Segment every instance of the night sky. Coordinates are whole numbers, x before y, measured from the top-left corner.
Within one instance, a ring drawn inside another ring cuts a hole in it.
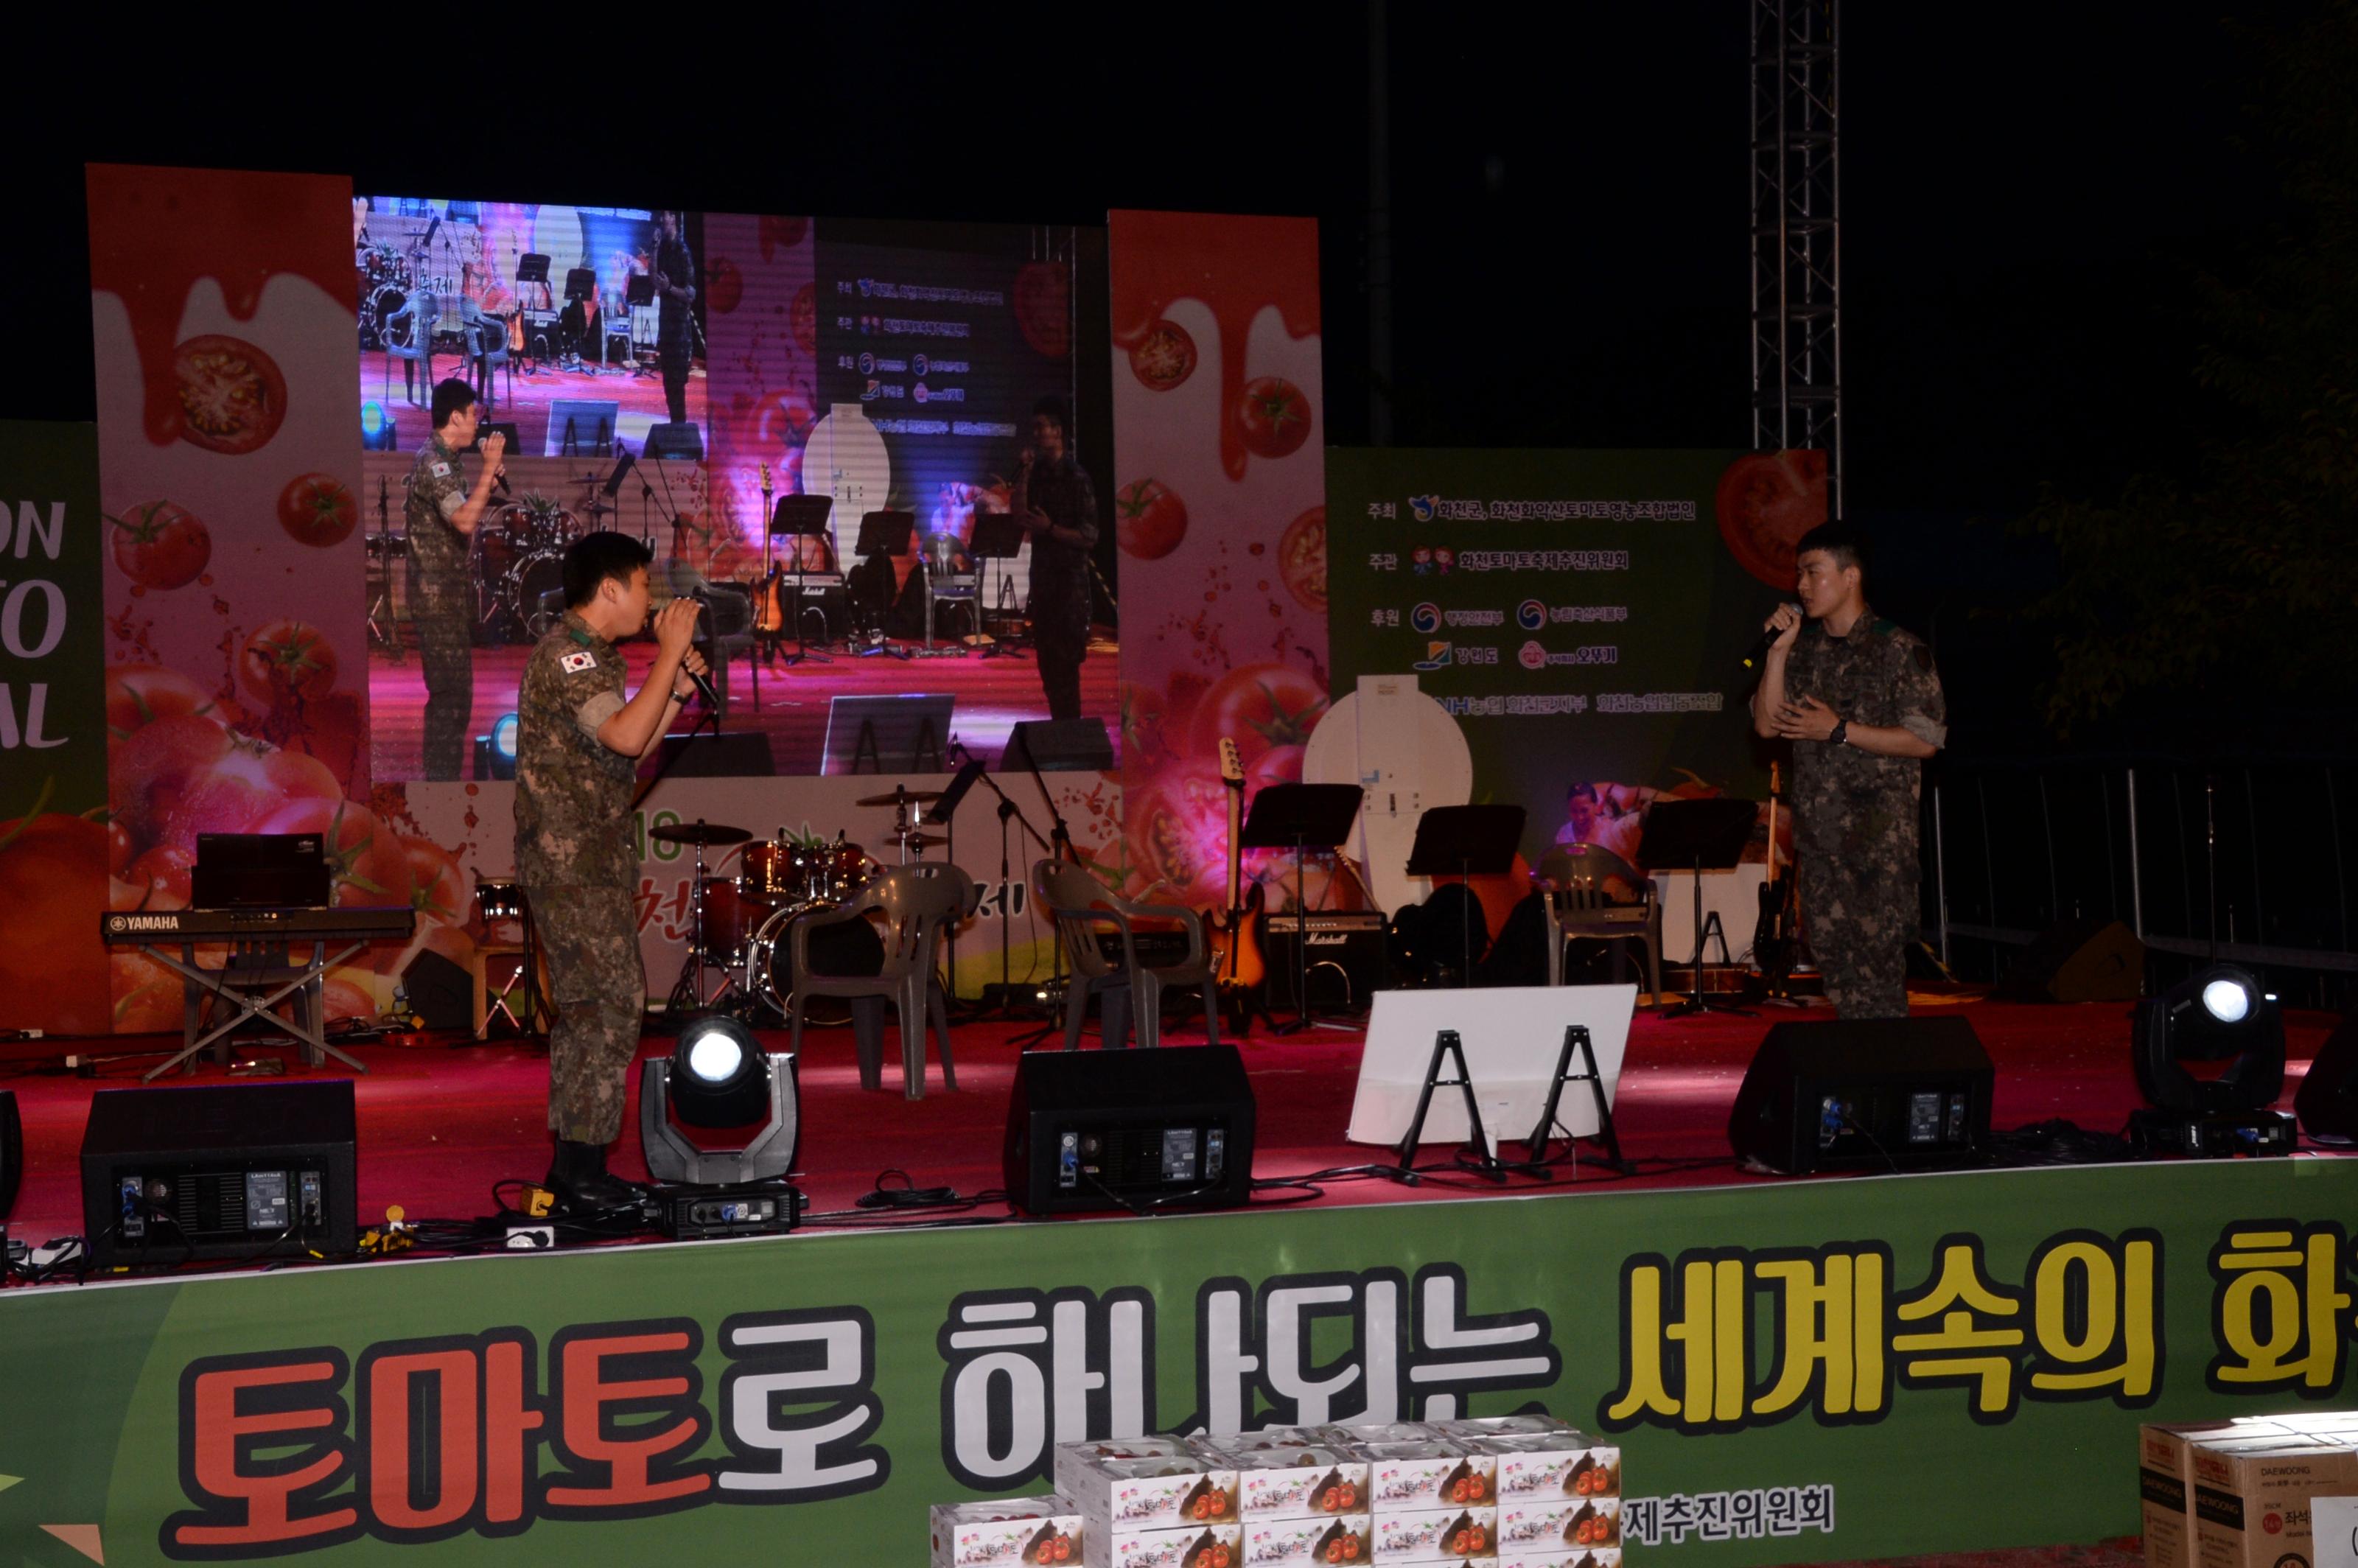
[[[1322,223],[1329,438],[1355,444],[1369,428],[1365,273],[1370,39],[1362,14],[1341,7],[1187,6],[1165,27],[1108,23],[1096,9],[1044,5],[922,26],[797,21],[756,47],[689,37],[666,73],[590,65],[601,53],[516,45],[487,20],[468,81],[428,90],[399,27],[352,39],[317,70],[113,38],[106,72],[47,103],[35,92],[7,97],[14,243],[0,248],[0,289],[19,373],[0,383],[0,416],[92,417],[81,164],[86,159],[350,171],[362,189],[459,189],[536,200],[925,219],[1100,223],[1108,207],[1315,213]],[[2230,254],[2269,214],[2266,173],[2235,148],[2242,59],[2212,6],[2100,5],[2019,9],[1851,4],[1844,40],[1844,357],[1850,510],[1882,550],[1886,610],[1968,643],[1960,597],[2003,601],[2043,568],[1992,526],[2050,484],[2100,493],[2196,428],[2205,411],[2190,387],[2190,265]],[[1650,0],[1643,5],[1567,5],[1545,18],[1394,4],[1387,42],[1398,445],[1701,446],[1748,445],[1747,8],[1736,0]],[[2019,697],[1983,730],[2021,730]],[[1977,683],[1943,651],[1968,710]],[[617,63],[658,58],[652,47],[601,51]]]

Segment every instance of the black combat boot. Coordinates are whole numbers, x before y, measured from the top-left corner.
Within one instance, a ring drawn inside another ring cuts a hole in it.
[[[560,1140],[546,1184],[557,1195],[560,1210],[579,1216],[635,1206],[641,1195],[637,1187],[610,1173],[606,1168],[606,1151],[603,1145]]]

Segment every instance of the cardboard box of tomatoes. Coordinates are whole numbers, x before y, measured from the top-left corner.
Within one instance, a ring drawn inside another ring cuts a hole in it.
[[[1055,1496],[932,1506],[930,1512],[932,1553],[930,1568],[972,1568],[1005,1564],[1044,1565],[1068,1564],[1080,1568],[1084,1563],[1084,1520]]]
[[[1279,1428],[1229,1436],[1190,1438],[1190,1447],[1209,1465],[1237,1473],[1238,1517],[1247,1521],[1260,1519],[1318,1519],[1366,1513],[1368,1509],[1368,1463],[1325,1442],[1315,1431]]]

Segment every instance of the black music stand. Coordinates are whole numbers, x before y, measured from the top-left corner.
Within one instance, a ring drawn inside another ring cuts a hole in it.
[[[1312,1028],[1314,1024],[1307,986],[1308,911],[1304,895],[1306,851],[1310,847],[1331,851],[1347,839],[1362,804],[1362,792],[1357,785],[1322,784],[1282,784],[1265,786],[1253,799],[1238,840],[1240,849],[1292,849],[1296,862],[1295,912],[1302,924],[1296,946],[1295,992],[1299,1017],[1285,1023],[1272,1023],[1272,1033],[1282,1036]]]
[[[914,513],[882,509],[863,514],[853,553],[864,563],[875,554],[894,557],[907,551],[915,520]],[[882,611],[879,612],[879,639],[874,646],[859,649],[859,656],[888,655],[906,660],[912,655],[905,650],[892,648],[882,640]],[[890,581],[888,565],[886,581]]]
[[[782,534],[797,538],[794,550],[796,566],[794,617],[796,647],[793,654],[776,655],[789,666],[801,662],[833,662],[826,654],[811,653],[805,640],[802,624],[806,579],[800,537],[824,535],[827,530],[834,498],[829,494],[778,496],[765,537],[765,585],[773,597],[783,570],[771,563],[772,540]],[[763,633],[765,653],[772,652],[784,638],[781,633]]]
[[[1670,800],[1658,798],[1648,809],[1638,858],[1646,868],[1691,868],[1693,880],[1693,982],[1690,999],[1660,1016],[1675,1018],[1714,1011],[1752,1017],[1749,1011],[1736,1004],[1709,1000],[1704,988],[1705,924],[1700,876],[1704,870],[1727,871],[1738,864],[1758,818],[1758,803],[1744,799],[1716,798]],[[1722,930],[1723,952],[1726,951],[1725,935]]]
[[[531,308],[526,305],[525,288],[528,286],[538,285],[542,310],[547,310],[549,304],[550,257],[545,254],[526,253],[519,256],[514,280],[518,287],[517,309],[519,315],[528,314]],[[535,373],[540,369],[544,355],[535,352],[533,334],[528,330],[524,335],[526,374]],[[546,337],[540,341],[546,348]]]
[[[1419,820],[1406,874],[1420,877],[1455,876],[1463,880],[1471,897],[1470,877],[1509,873],[1527,817],[1523,807],[1517,805],[1470,805],[1429,808]],[[1461,922],[1461,989],[1472,986],[1471,923]]]
[[[978,513],[968,553],[978,561],[977,605],[975,615],[976,631],[980,633],[990,596],[979,579],[989,563],[998,563],[1001,591],[1004,595],[1008,566],[1022,549],[1026,534],[1012,514],[1002,513]],[[982,656],[1017,656],[1017,650],[1009,640],[994,633]]]

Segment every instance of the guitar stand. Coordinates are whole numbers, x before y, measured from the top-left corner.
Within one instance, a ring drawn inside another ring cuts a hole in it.
[[[1564,1145],[1564,1157],[1573,1161],[1576,1173],[1580,1137],[1560,1123],[1558,1113],[1562,1096],[1568,1083],[1586,1082],[1599,1119],[1598,1132],[1588,1136],[1603,1147],[1605,1165],[1622,1175],[1635,1174],[1635,1167],[1622,1153],[1587,1026],[1574,1023],[1568,1026],[1540,1117],[1525,1144],[1526,1159],[1509,1167],[1546,1177],[1553,1162],[1548,1151],[1560,1136]],[[1581,1056],[1582,1071],[1573,1071],[1574,1051]]]
[[[1396,1152],[1398,1168],[1413,1179],[1416,1153],[1435,1090],[1456,1087],[1462,1098],[1469,1125],[1470,1138],[1455,1154],[1455,1165],[1489,1182],[1504,1184],[1509,1168],[1490,1146],[1476,1101],[1470,1072],[1464,1054],[1460,1035],[1454,1030],[1439,1030],[1412,1119]],[[1441,1076],[1445,1058],[1454,1062],[1454,1077]],[[1547,1114],[1552,1119],[1554,1101],[1552,1094]]]

